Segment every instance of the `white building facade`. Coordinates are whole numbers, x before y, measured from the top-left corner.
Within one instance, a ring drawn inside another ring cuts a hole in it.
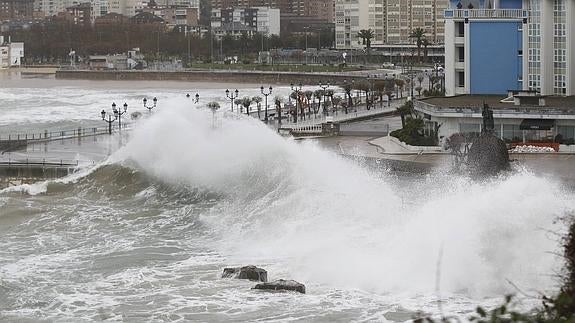
[[[268,36],[275,35],[279,36],[280,32],[280,9],[267,7],[251,7],[249,8],[240,8],[218,9],[212,10],[211,23],[211,27],[217,30],[218,36],[228,33],[235,34],[245,29],[255,33],[261,33]]]
[[[18,67],[21,65],[21,61],[24,56],[24,43],[20,42],[11,42],[9,38],[5,40],[4,36],[0,36],[0,68]]]

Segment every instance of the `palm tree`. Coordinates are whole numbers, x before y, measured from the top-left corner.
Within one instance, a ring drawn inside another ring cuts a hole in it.
[[[370,56],[371,46],[371,41],[375,36],[374,31],[371,29],[361,29],[357,35],[357,37],[362,39],[362,43],[366,48],[367,55]]]
[[[209,102],[207,106],[212,112],[213,115],[212,120],[212,127],[215,127],[215,115],[216,111],[220,108],[220,106],[218,102],[212,101],[213,102]]]
[[[373,30],[369,29],[365,30],[366,29],[361,29],[357,35],[357,37],[362,39],[362,44],[367,47],[365,48],[369,51],[371,48],[371,39],[373,39],[375,35]]]
[[[424,49],[424,61],[427,61],[428,57],[428,46],[431,44],[427,38],[424,38],[422,41],[422,45]]]
[[[262,100],[263,100],[261,96],[254,96],[252,99],[253,102],[256,103],[257,106],[258,118],[259,119],[261,120],[260,114],[261,110],[261,104]]]
[[[421,28],[414,28],[409,36],[409,38],[414,38],[416,42],[417,48],[417,56],[420,63],[421,61],[421,46],[423,45],[423,41],[425,38],[425,31]]]

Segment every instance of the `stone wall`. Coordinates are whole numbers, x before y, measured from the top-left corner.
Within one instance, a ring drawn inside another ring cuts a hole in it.
[[[333,84],[341,84],[345,79],[349,82],[352,80],[358,81],[364,79],[364,77],[346,74],[320,73],[275,72],[257,71],[196,71],[174,72],[150,71],[99,71],[77,70],[60,70],[56,72],[56,78],[61,79],[115,80],[166,80],[196,82],[213,82],[236,83],[269,84],[291,84],[316,85],[320,82],[330,82]]]

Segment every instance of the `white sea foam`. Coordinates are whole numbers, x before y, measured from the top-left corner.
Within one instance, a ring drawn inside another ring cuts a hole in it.
[[[482,182],[474,182],[467,178],[434,174],[417,189],[400,191],[384,176],[378,176],[312,144],[298,144],[280,137],[257,121],[218,113],[221,126],[213,130],[210,112],[174,106],[155,115],[135,130],[132,140],[117,156],[133,159],[145,170],[163,180],[204,187],[227,196],[227,202],[221,203],[201,218],[222,238],[219,248],[237,262],[278,261],[295,280],[320,283],[337,288],[358,289],[380,293],[434,294],[438,290],[446,294],[480,298],[514,291],[511,282],[526,290],[547,291],[555,285],[551,276],[562,264],[553,253],[559,250],[558,241],[548,232],[561,232],[561,224],[554,221],[575,209],[575,199],[558,184],[525,172]]]

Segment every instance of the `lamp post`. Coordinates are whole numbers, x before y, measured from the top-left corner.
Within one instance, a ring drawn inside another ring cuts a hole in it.
[[[143,106],[148,109],[148,110],[151,114],[152,109],[154,109],[157,105],[157,101],[158,101],[156,97],[154,97],[152,101],[153,101],[153,105],[149,106],[147,104],[147,98],[144,98],[143,101]]]
[[[117,108],[116,110],[116,105],[114,102],[112,105],[114,115],[118,118],[119,126],[119,130],[121,130],[121,116],[127,112],[127,107],[128,107],[127,103],[124,103],[123,107],[123,111],[120,107],[119,111]]]
[[[194,102],[195,104],[199,103],[199,100],[200,96],[197,92],[194,97],[195,97]],[[186,97],[189,98],[192,96],[188,93],[187,95],[186,93]]]
[[[228,88],[225,92],[226,93],[226,97],[231,100],[231,109],[232,113],[234,109],[234,100],[238,98],[239,96],[239,92],[236,88],[236,90],[232,92],[230,92]]]
[[[108,123],[108,131],[111,136],[112,132],[112,124],[116,119],[116,118],[115,114],[111,113],[106,113],[106,111],[102,109],[101,114],[102,120]]]
[[[325,84],[320,81],[319,83],[319,87],[322,88],[323,92],[322,94],[324,97],[324,104],[323,111],[324,115],[327,115],[327,99],[325,99],[326,94],[326,90],[330,87],[330,82],[325,83]]]
[[[273,90],[271,86],[269,87],[268,92],[265,92],[263,87],[262,85],[260,89],[263,96],[264,95],[265,97],[265,113],[264,120],[267,125],[268,122],[268,96],[272,94],[272,90]]]
[[[296,92],[296,110],[294,114],[294,123],[297,123],[297,116],[299,109],[300,93],[302,88],[302,84],[301,83],[298,85],[297,86],[292,83],[291,85],[290,83],[291,90]]]

